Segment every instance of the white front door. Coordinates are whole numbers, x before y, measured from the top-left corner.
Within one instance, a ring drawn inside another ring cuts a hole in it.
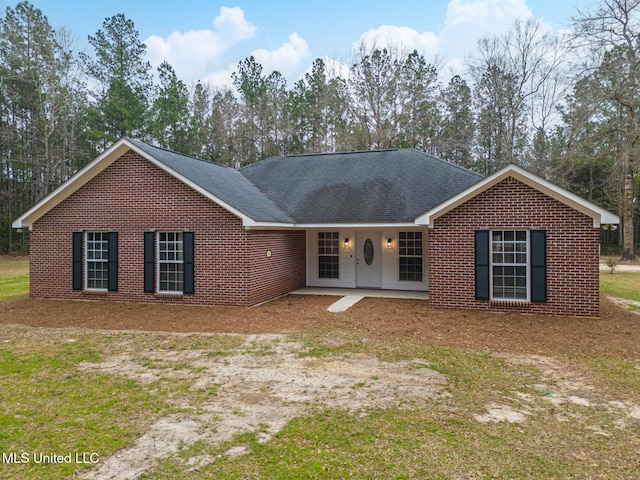
[[[364,231],[356,233],[356,286],[362,288],[381,288],[382,282],[381,265],[382,267],[381,242],[381,231]]]

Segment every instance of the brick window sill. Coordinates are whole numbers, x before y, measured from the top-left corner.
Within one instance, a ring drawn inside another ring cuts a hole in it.
[[[109,291],[105,290],[85,290],[87,289],[81,291],[83,295],[92,296],[107,296]]]
[[[524,300],[490,300],[490,304],[495,306],[516,307],[523,307],[527,308],[531,306],[531,302]]]
[[[182,299],[185,295],[181,293],[155,293],[154,296],[155,298],[166,299]]]

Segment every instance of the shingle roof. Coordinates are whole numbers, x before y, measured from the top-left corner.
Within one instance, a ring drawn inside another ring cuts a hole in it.
[[[262,192],[237,170],[212,162],[199,159],[150,145],[134,139],[126,139],[131,143],[144,152],[229,205],[255,221],[264,222],[292,223],[293,219],[288,216],[276,206]]]
[[[393,149],[387,150],[313,155],[283,156],[273,157],[244,168],[240,172],[252,182],[289,216],[299,223],[400,223],[413,222],[417,217],[482,179],[481,175],[413,149]]]

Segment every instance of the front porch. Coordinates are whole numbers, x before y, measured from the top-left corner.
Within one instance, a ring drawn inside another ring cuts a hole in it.
[[[427,252],[428,232],[426,228],[414,225],[386,226],[359,227],[345,226],[307,229],[306,282],[307,287],[314,287],[338,289],[364,289],[376,291],[428,292],[428,261]]]
[[[352,288],[312,287],[308,286],[292,292],[289,295],[316,295],[337,296],[341,297],[348,296],[373,297],[405,299],[429,300],[429,292],[425,291],[393,290],[372,289]]]
[[[328,312],[337,313],[344,312],[364,298],[369,297],[428,300],[429,295],[428,292],[414,291],[390,290],[374,289],[352,288],[309,287],[300,289],[290,293],[292,294],[305,295],[317,295],[338,296],[341,298],[327,308]]]

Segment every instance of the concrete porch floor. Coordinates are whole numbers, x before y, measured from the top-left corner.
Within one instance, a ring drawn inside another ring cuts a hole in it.
[[[336,288],[314,287],[304,287],[289,294],[302,295],[319,295],[338,296],[342,297],[347,296],[370,297],[428,300],[429,298],[429,293],[424,291],[385,290],[380,289]]]

